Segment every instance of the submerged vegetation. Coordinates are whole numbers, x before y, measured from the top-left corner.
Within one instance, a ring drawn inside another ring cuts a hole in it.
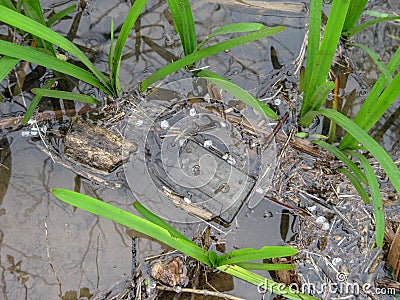
[[[335,88],[335,81],[327,80],[340,38],[348,39],[372,24],[398,18],[394,16],[384,16],[364,24],[356,25],[368,1],[335,0],[332,5],[321,42],[322,12],[322,0],[312,0],[310,6],[310,19],[306,65],[300,79],[300,90],[303,94],[298,121],[299,127],[308,128],[316,116],[323,115],[331,120],[330,136],[334,137],[337,124],[347,132],[336,145],[330,138],[311,141],[330,152],[346,166],[338,169],[351,181],[365,203],[372,203],[375,217],[376,245],[381,249],[384,240],[385,218],[379,184],[368,158],[371,154],[384,169],[395,189],[400,195],[400,172],[389,154],[367,133],[400,95],[400,73],[395,73],[400,63],[400,48],[395,53],[387,66],[366,46],[348,43],[348,46],[359,47],[367,52],[376,63],[381,73],[354,120],[331,108],[324,108],[325,101]],[[109,75],[104,75],[76,45],[51,29],[51,25],[73,11],[77,7],[71,6],[53,16],[46,21],[38,1],[22,1],[20,6],[15,7],[11,1],[0,1],[0,21],[24,33],[29,33],[34,41],[28,47],[0,40],[0,77],[1,81],[21,61],[27,61],[54,70],[55,78],[50,79],[40,88],[33,89],[34,98],[26,112],[24,122],[28,122],[42,97],[69,99],[93,104],[98,101],[91,96],[51,89],[58,76],[65,74],[94,86],[113,98],[120,97],[122,89],[119,80],[119,74],[123,50],[130,32],[146,4],[146,0],[135,1],[125,20],[114,46],[114,25],[111,21],[111,43],[109,53]],[[51,192],[58,198],[67,203],[136,230],[172,247],[210,267],[240,278],[255,285],[263,285],[269,280],[245,269],[281,270],[292,269],[291,265],[281,264],[248,263],[249,261],[295,255],[298,251],[289,247],[266,246],[258,250],[248,248],[230,252],[219,256],[213,251],[206,251],[138,203],[134,203],[134,207],[145,219],[138,217],[113,206],[85,195],[61,189],[55,189]],[[189,0],[167,0],[176,31],[179,35],[183,50],[183,57],[161,68],[145,79],[140,86],[141,92],[145,92],[152,84],[178,70],[186,69],[195,76],[205,78],[270,118],[277,119],[277,114],[267,105],[237,85],[209,70],[198,70],[196,64],[204,58],[278,33],[285,29],[281,26],[270,28],[258,23],[242,23],[226,25],[210,33],[202,42],[198,43],[195,25]],[[271,291],[291,299],[315,299],[311,296],[294,293],[288,289],[276,289],[273,284],[267,284],[266,289],[272,287]],[[82,63],[85,68],[63,60],[57,49],[62,49]],[[205,46],[214,36],[236,34],[240,35],[210,46]]]

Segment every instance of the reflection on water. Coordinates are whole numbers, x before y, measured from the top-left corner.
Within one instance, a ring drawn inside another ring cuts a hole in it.
[[[78,190],[83,193],[102,199],[129,211],[133,210],[130,204],[134,200],[128,188],[106,189],[83,178],[78,179],[72,171],[56,163],[36,146],[41,144],[40,138],[22,137],[19,130],[8,134],[9,146],[3,137],[1,148],[1,173],[0,191],[2,198],[0,218],[0,298],[9,299],[55,299],[62,293],[65,299],[75,299],[79,296],[94,294],[99,290],[106,290],[123,277],[130,274],[131,242],[125,228],[85,212],[68,207],[57,201],[48,193],[52,187],[59,187]],[[223,24],[241,21],[260,21],[272,26],[284,24],[289,25],[284,35],[265,40],[204,60],[203,65],[210,65],[234,81],[240,82],[242,87],[254,92],[272,69],[269,50],[272,44],[279,53],[281,64],[287,64],[296,57],[302,41],[302,18],[296,20],[278,15],[274,16],[259,15],[250,10],[243,13],[231,7],[205,3],[197,6],[195,14],[199,38],[203,38],[213,29]],[[178,38],[167,18],[167,7],[164,1],[150,1],[127,43],[121,68],[121,80],[124,86],[134,89],[139,81],[161,66],[181,55]],[[84,12],[76,14],[73,19],[65,19],[54,27],[85,49],[96,50],[95,63],[100,69],[105,70],[108,62],[109,32],[110,19],[114,18],[115,28],[119,28],[129,7],[126,2],[90,1]],[[229,236],[221,233],[221,238],[227,241],[227,251],[239,247],[258,247],[268,244],[280,244],[279,227],[279,215],[275,218],[262,218],[263,211],[280,210],[263,201],[259,212],[244,211]],[[159,253],[160,245],[140,238],[139,251],[141,257]],[[238,296],[248,297],[251,293],[244,282],[236,281],[228,289],[236,288]],[[178,228],[191,237],[198,229],[198,225],[189,226],[177,224]],[[49,2],[57,12],[72,2],[56,6]],[[19,95],[12,100],[22,103],[24,99]],[[21,108],[8,111],[14,113]],[[84,85],[80,90],[88,89]],[[7,111],[2,109],[2,116]],[[142,38],[134,39],[141,34]],[[7,150],[11,148],[11,156]],[[89,56],[94,56],[91,50]]]

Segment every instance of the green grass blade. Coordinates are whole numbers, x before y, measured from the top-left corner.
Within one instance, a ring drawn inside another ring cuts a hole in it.
[[[212,265],[211,264],[208,258],[208,252],[204,250],[192,242],[174,237],[165,229],[149,221],[99,200],[79,193],[67,190],[57,188],[51,190],[52,194],[59,199],[74,206],[110,220],[149,236],[195,259],[209,266]]]
[[[57,98],[67,100],[72,100],[80,102],[82,102],[90,104],[94,104],[98,103],[98,100],[92,97],[87,95],[69,92],[56,90],[51,90],[44,88],[32,88],[32,93],[38,96],[45,97],[53,98]]]
[[[338,159],[344,163],[362,182],[366,184],[368,183],[367,179],[363,173],[357,165],[342,152],[342,151],[326,142],[321,140],[313,140],[312,142],[317,145],[320,146],[326,150],[331,153]]]
[[[155,224],[165,229],[174,237],[185,239],[191,242],[191,240],[178,231],[159,217],[150,211],[138,202],[134,202],[133,205],[136,210],[146,219]]]
[[[370,200],[368,194],[362,185],[359,179],[350,172],[350,171],[343,167],[339,168],[338,167],[338,171],[345,175],[350,181],[356,189],[357,191],[364,203],[369,204],[370,202]]]
[[[185,55],[192,54],[197,46],[197,41],[196,34],[195,25],[190,4],[188,0],[179,0],[182,12],[183,22],[183,27],[184,31],[183,33],[185,37],[185,42],[184,51]]]
[[[370,189],[371,197],[374,209],[375,223],[376,241],[378,248],[382,248],[383,244],[385,227],[385,219],[384,215],[383,204],[380,192],[379,184],[377,180],[373,170],[368,160],[362,155],[353,151],[353,155],[358,158],[363,166],[368,182]]]
[[[298,253],[298,250],[290,247],[282,246],[265,246],[260,249],[246,248],[233,251],[222,255],[217,258],[217,263],[219,266],[227,264],[233,264],[251,261],[252,260],[259,260],[271,258],[276,258],[294,255]]]
[[[181,15],[181,11],[180,8],[179,1],[173,0],[167,0],[168,7],[169,7],[174,25],[175,31],[179,34],[182,44],[183,46],[185,37],[183,33],[183,19]]]
[[[120,65],[122,57],[122,52],[124,48],[127,39],[136,21],[144,7],[147,1],[148,0],[139,0],[135,1],[128,14],[124,22],[120,32],[115,46],[115,50],[113,60],[113,68],[111,71],[113,81],[112,82],[112,86],[118,95],[121,89],[119,81],[119,75]]]
[[[383,115],[376,115],[375,109],[383,104],[378,101],[388,100],[386,98],[380,97],[386,85],[386,80],[383,74],[381,74],[371,90],[369,94],[365,100],[361,108],[355,117],[354,122],[367,132],[373,126],[374,126],[377,120],[376,117],[380,118]],[[398,48],[387,65],[387,67],[392,74],[394,73],[400,64],[400,46]],[[348,148],[352,149],[356,147],[357,142],[350,134],[346,134],[340,144],[340,148],[343,149]],[[383,103],[384,110],[380,110],[383,112],[393,103]],[[393,85],[393,82],[390,84]]]
[[[197,46],[196,50],[203,48],[203,45],[210,40],[210,39],[219,35],[235,33],[241,33],[255,31],[260,30],[264,28],[264,25],[259,23],[249,23],[243,22],[245,23],[236,23],[223,26],[217,29],[212,32]]]
[[[25,60],[33,63],[71,76],[81,80],[101,89],[105,92],[109,94],[111,93],[98,79],[89,72],[74,65],[67,62],[65,62],[45,53],[34,48],[23,46],[17,45],[6,41],[0,40],[0,54],[16,58],[21,60]]]
[[[396,100],[400,94],[400,88],[399,90],[400,82],[400,71],[393,79],[392,81],[386,88],[376,101],[376,102],[368,106],[368,111],[367,115],[362,116],[364,122],[360,124],[365,131],[367,131],[372,128],[372,126],[376,124],[381,117]],[[357,113],[360,114],[360,112]]]
[[[393,80],[392,75],[390,71],[386,65],[382,62],[379,59],[379,57],[377,53],[376,53],[370,48],[364,45],[356,43],[352,43],[349,45],[357,47],[365,51],[371,58],[378,67],[384,76],[387,82],[389,83]]]
[[[46,22],[43,15],[41,6],[39,0],[34,0],[30,1],[24,1],[23,4],[25,14],[30,18],[35,21],[45,26],[47,26]],[[45,40],[42,40],[41,38],[34,35],[34,39],[36,43],[37,48],[42,48],[46,49],[54,56],[56,56],[55,50],[51,44]]]
[[[14,5],[11,0],[0,0],[0,5],[3,6],[4,6],[15,11],[16,9]]]
[[[111,89],[106,77],[96,68],[79,48],[67,39],[43,25],[28,18],[16,12],[5,7],[2,7],[2,12],[0,15],[0,21],[30,33],[31,34],[39,37],[65,50],[78,59],[91,71],[108,90],[112,90]]]
[[[193,64],[204,58],[215,54],[259,39],[264,38],[283,31],[286,28],[282,26],[277,26],[279,27],[267,28],[257,31],[219,43],[219,44],[208,47],[195,52],[168,65],[158,70],[143,81],[141,85],[141,92],[145,91],[151,84],[180,69]]]
[[[277,264],[262,263],[258,263],[244,262],[242,263],[238,263],[234,265],[236,265],[247,270],[265,270],[269,271],[284,270],[294,270],[295,268],[296,267],[290,264],[283,264],[275,263]]]
[[[109,64],[110,76],[111,82],[114,82],[114,78],[113,80],[114,75],[111,71],[113,70],[113,66],[114,62],[113,57],[114,59],[114,53],[115,49],[114,42],[114,20],[112,17],[110,25],[110,40],[109,59]],[[115,75],[117,75],[116,73]]]
[[[215,84],[228,92],[235,97],[252,107],[256,110],[262,113],[266,116],[274,120],[278,119],[277,114],[270,108],[258,99],[237,85],[231,82],[225,78],[215,73],[206,70],[202,70],[196,73],[197,76],[206,78]]]
[[[49,27],[55,23],[56,22],[62,19],[76,10],[77,6],[75,5],[71,5],[55,14],[50,17],[47,22],[47,26]]]
[[[320,43],[320,38],[322,22],[322,0],[315,0],[310,2],[310,12],[309,23],[308,40],[307,49],[306,68],[304,82],[304,91],[309,88],[311,77],[312,76],[319,49]],[[303,101],[310,101],[310,99],[303,99],[302,107],[305,106],[309,105]]]
[[[387,13],[371,10],[367,10],[363,13],[366,15],[367,15],[379,18],[383,17],[394,16]],[[395,19],[394,21],[396,22],[400,22],[400,20]]]
[[[346,38],[350,38],[361,31],[373,25],[381,22],[395,20],[399,20],[400,18],[400,16],[389,15],[387,16],[378,18],[371,21],[367,22],[355,27],[348,30],[343,33]]]
[[[311,109],[314,110],[318,110],[323,104],[326,100],[329,95],[333,90],[335,88],[335,84],[333,81],[323,82],[320,86],[317,87],[315,91],[311,97],[313,100],[313,105]]]
[[[32,99],[32,100],[29,106],[28,107],[23,119],[22,124],[26,124],[29,121],[33,114],[35,109],[39,103],[42,97],[43,96],[37,95]],[[57,81],[53,79],[52,80],[48,80],[43,86],[42,88],[44,89],[48,89]]]
[[[16,65],[20,60],[19,59],[7,56],[5,56],[0,59],[0,83]]]
[[[177,31],[181,40],[185,55],[185,56],[189,55],[193,53],[197,43],[195,26],[191,10],[189,0],[167,0],[168,5],[170,9],[176,31]]]
[[[368,1],[369,0],[351,0],[351,2],[348,10],[347,13],[343,28],[343,31],[348,31],[346,30],[352,29],[357,22],[363,12],[364,9]]]
[[[317,300],[318,298],[298,292],[296,292],[291,289],[283,284],[279,284],[258,274],[249,271],[236,265],[225,265],[217,268],[219,270],[226,273],[250,283],[256,286],[262,290],[268,291],[275,294],[283,296],[288,299],[301,300]]]
[[[315,60],[309,80],[307,80],[307,74],[306,77],[306,82],[307,82],[300,114],[300,118],[303,116],[315,106],[315,101],[311,98],[318,86],[321,86],[326,80],[339,40],[343,26],[346,14],[350,1],[346,0],[335,0],[331,8],[322,42]]]
[[[400,194],[400,172],[399,170],[386,151],[370,136],[360,127],[345,116],[338,112],[334,110],[330,109],[325,109],[317,111],[317,112],[333,120],[350,134],[356,138],[359,142],[363,144],[368,151],[372,154],[382,167],[384,169],[398,194]]]

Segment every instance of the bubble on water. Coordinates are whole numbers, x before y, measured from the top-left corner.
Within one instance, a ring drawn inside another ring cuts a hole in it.
[[[315,221],[317,222],[315,223],[322,224],[328,221],[327,220],[324,216],[320,216],[318,217],[317,217]]]
[[[204,142],[203,147],[208,148],[212,146],[213,144],[212,140],[207,140],[205,141]]]
[[[161,129],[167,129],[169,126],[169,122],[167,120],[163,120],[160,124]]]
[[[256,189],[256,193],[261,194],[261,195],[265,193],[264,189],[260,187]]]
[[[195,108],[191,108],[189,112],[190,116],[192,116],[192,117],[196,115],[196,109]]]
[[[230,155],[229,153],[225,153],[222,158],[223,159],[229,163],[231,165],[235,165],[236,163],[236,162],[235,158]]]
[[[317,208],[317,206],[315,205],[313,206],[307,207],[307,209],[311,212],[315,212]]]
[[[341,258],[337,257],[336,257],[332,259],[332,265],[337,266],[341,264],[342,264],[343,260]]]

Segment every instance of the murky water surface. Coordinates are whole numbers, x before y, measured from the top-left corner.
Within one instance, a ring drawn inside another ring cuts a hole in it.
[[[139,187],[146,187],[146,182],[135,181],[135,175],[142,180],[140,173],[136,174],[132,165],[127,181],[122,166],[113,172],[110,179],[123,187],[112,189],[80,177],[70,169],[52,161],[51,157],[38,147],[44,145],[39,137],[34,137],[25,129],[2,132],[0,145],[0,299],[57,299],[61,293],[74,299],[74,293],[83,295],[87,290],[94,295],[100,290],[106,290],[131,272],[131,238],[126,229],[109,221],[64,205],[49,194],[50,189],[56,187],[71,189],[103,200],[129,211],[133,211],[131,204],[140,194]],[[273,65],[270,52],[275,52],[280,63],[285,69],[289,85],[293,75],[293,62],[297,59],[303,42],[307,15],[302,2],[296,1],[299,12],[274,11],[250,7],[244,8],[226,1],[216,1],[212,3],[198,1],[193,5],[198,34],[198,38],[202,39],[212,30],[222,25],[237,22],[261,22],[269,26],[285,25],[287,29],[283,33],[214,56],[203,61],[201,66],[209,65],[211,70],[218,72],[252,93],[268,97],[276,92],[273,85],[282,75]],[[141,18],[137,29],[132,32],[127,44],[121,66],[121,80],[124,87],[134,90],[144,78],[176,57],[181,55],[178,38],[169,22],[165,1],[149,1]],[[243,208],[229,228],[219,227],[228,251],[236,248],[283,244],[293,237],[296,218],[288,214],[279,207],[266,201],[262,201],[255,209]],[[74,42],[96,52],[95,64],[106,72],[108,61],[109,33],[110,19],[114,18],[116,28],[120,27],[129,8],[125,1],[90,1],[82,14]],[[1,118],[14,116],[25,110],[20,106],[32,99],[29,94],[14,97],[11,103],[7,97],[7,82],[2,83],[2,93],[5,100],[0,105]],[[232,294],[248,299],[255,299],[259,296],[256,289],[238,280],[234,280]],[[398,149],[399,126],[391,126],[383,140],[384,146],[395,156]],[[364,65],[365,71],[358,76],[367,82],[376,78],[376,73],[367,57],[355,51],[356,64]],[[370,35],[379,42],[381,33],[389,32],[398,35],[399,27],[390,24],[377,27],[360,38],[360,42],[371,42]],[[138,248],[141,258],[159,253],[162,246],[141,237]],[[175,225],[190,237],[206,226],[202,223]],[[164,215],[163,204],[151,203],[151,193],[146,195],[147,206],[172,220],[171,211]],[[368,90],[368,86],[359,86],[358,77],[350,77],[349,84],[344,93],[351,94],[354,87],[357,91]],[[42,7],[58,11],[73,2],[45,1]],[[55,29],[65,35],[69,33],[73,18],[59,23]],[[194,121],[188,119],[176,123],[181,130],[188,127]],[[171,82],[184,76],[181,71],[165,80]],[[381,58],[390,57],[392,52],[386,49]],[[231,167],[226,160],[216,160],[225,167]],[[187,169],[197,172],[191,164],[188,156]],[[212,193],[218,190],[217,186],[213,191],[197,190],[192,192]],[[79,86],[80,91],[92,91],[86,86]],[[190,151],[198,148],[199,141],[195,141]],[[129,181],[138,182],[137,189],[129,190],[136,185]],[[248,175],[237,172],[246,181]],[[189,106],[186,117],[192,117]],[[221,123],[217,116],[211,122]],[[32,86],[38,86],[38,81],[33,80]],[[241,146],[236,144],[237,151],[242,151]],[[177,213],[175,221],[182,221]],[[139,33],[143,39],[134,39]],[[360,100],[355,96],[355,103]]]

